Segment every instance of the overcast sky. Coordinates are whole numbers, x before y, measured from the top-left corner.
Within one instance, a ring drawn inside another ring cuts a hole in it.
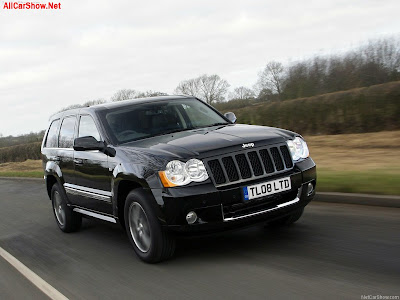
[[[100,98],[109,99],[118,89],[127,88],[145,91],[149,89],[171,93],[181,80],[192,78],[205,73],[219,75],[231,84],[231,89],[241,85],[252,87],[257,78],[257,74],[269,60],[278,60],[285,62],[309,57],[314,54],[328,54],[349,49],[367,40],[389,36],[400,32],[400,0],[358,1],[266,1],[205,0],[151,1],[84,1],[60,0],[62,10],[6,10],[2,0],[0,12],[0,132],[4,135],[17,135],[45,129],[50,115],[68,105]]]

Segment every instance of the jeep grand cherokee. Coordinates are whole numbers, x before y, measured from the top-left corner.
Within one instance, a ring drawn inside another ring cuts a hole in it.
[[[235,124],[236,118],[232,112],[222,115],[212,107],[193,97],[175,96],[130,100],[65,111],[52,116],[42,144],[43,164],[48,195],[52,202],[53,210],[58,227],[66,233],[80,229],[83,215],[115,223],[119,222],[124,227],[138,257],[147,262],[156,262],[172,257],[175,247],[175,237],[180,234],[210,233],[231,228],[238,228],[262,222],[268,225],[279,226],[293,223],[299,219],[305,206],[314,198],[316,181],[316,165],[310,157],[306,143],[300,135],[286,130],[270,127]]]

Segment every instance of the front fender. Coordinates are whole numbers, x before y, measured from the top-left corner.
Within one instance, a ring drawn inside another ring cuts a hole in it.
[[[124,199],[131,189],[142,188],[144,192],[149,194],[154,201],[154,208],[156,209],[156,213],[161,221],[163,220],[161,209],[164,205],[163,200],[161,196],[161,192],[163,188],[157,173],[146,170],[145,166],[138,164],[127,164],[119,163],[114,169],[112,173],[112,198],[114,215],[117,217],[122,213],[122,208],[121,204],[124,203]]]

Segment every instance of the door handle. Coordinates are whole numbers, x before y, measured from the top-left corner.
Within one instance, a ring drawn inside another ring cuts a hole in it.
[[[80,165],[82,165],[84,163],[83,160],[84,159],[74,159],[74,163]]]

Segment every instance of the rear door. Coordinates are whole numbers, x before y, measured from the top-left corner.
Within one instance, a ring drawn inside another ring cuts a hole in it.
[[[60,160],[58,153],[58,132],[60,123],[60,119],[54,119],[51,123],[47,132],[46,138],[43,143],[42,148],[43,166],[46,172],[51,172],[55,170],[54,164],[58,165]],[[47,169],[49,161],[50,163],[49,169]]]

